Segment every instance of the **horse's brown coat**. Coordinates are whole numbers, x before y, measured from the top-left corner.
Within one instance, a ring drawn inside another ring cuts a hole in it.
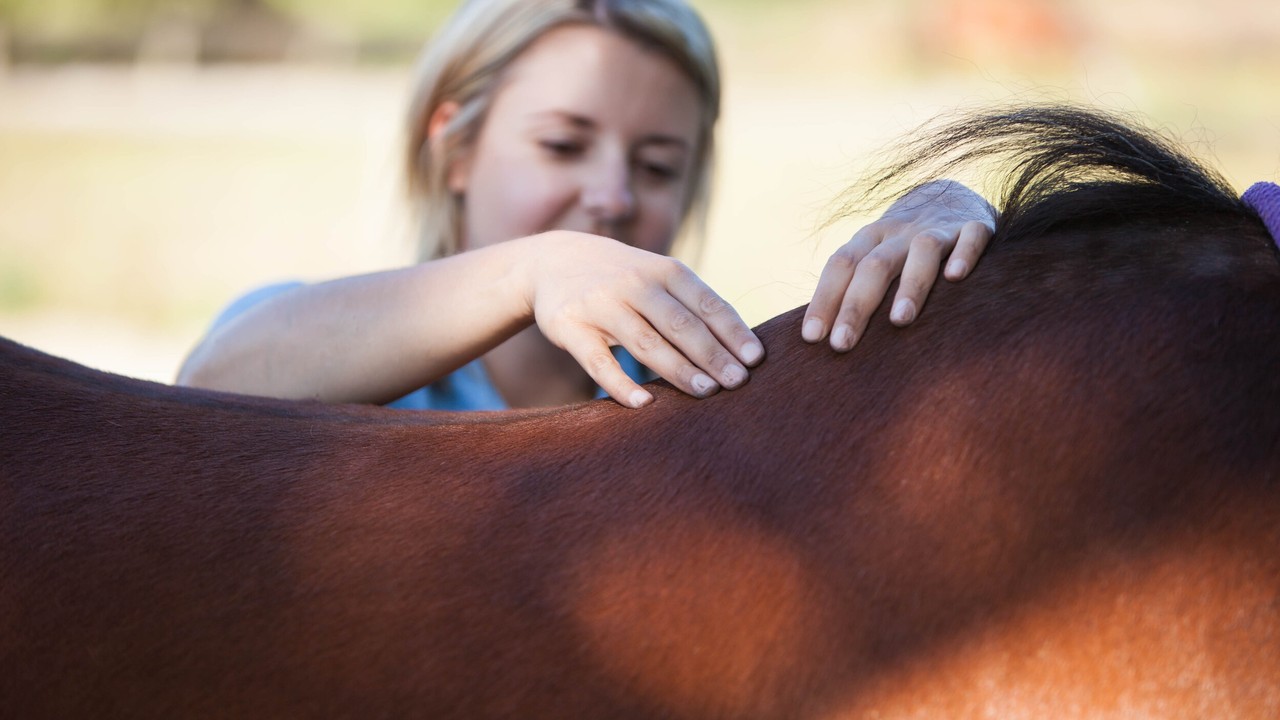
[[[464,416],[274,402],[168,388],[101,374],[9,344],[0,345],[0,708],[5,717],[607,717],[630,718],[1053,717],[1280,717],[1280,308],[1280,264],[1266,245],[1210,223],[1172,230],[1159,251],[1130,231],[1060,233],[1037,244],[995,245],[972,280],[936,290],[927,313],[909,331],[892,330],[880,315],[857,350],[845,357],[800,342],[795,312],[760,328],[771,355],[746,387],[699,402],[659,386],[655,405],[633,412],[602,401],[559,411]]]

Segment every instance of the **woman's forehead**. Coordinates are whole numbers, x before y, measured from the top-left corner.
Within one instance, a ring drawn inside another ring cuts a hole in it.
[[[509,65],[494,99],[493,111],[528,117],[555,115],[622,127],[639,132],[657,132],[669,135],[695,134],[704,108],[696,87],[674,61],[616,33],[595,26],[577,25],[552,29],[533,43]]]

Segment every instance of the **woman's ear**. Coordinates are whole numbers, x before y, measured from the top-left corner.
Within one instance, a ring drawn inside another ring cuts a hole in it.
[[[434,157],[442,157],[442,145],[444,141],[445,131],[460,110],[460,105],[455,101],[450,100],[442,103],[431,113],[427,126],[427,141]],[[468,177],[468,167],[464,157],[460,154],[453,159],[446,171],[446,184],[451,192],[462,193],[465,189]]]
[[[438,105],[429,117],[427,127],[427,138],[429,143],[435,144],[440,142],[447,125],[458,113],[460,106],[456,101],[449,100]]]

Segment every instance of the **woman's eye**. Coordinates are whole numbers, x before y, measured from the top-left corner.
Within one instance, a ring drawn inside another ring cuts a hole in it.
[[[680,173],[679,168],[668,164],[647,162],[641,164],[641,170],[649,177],[654,180],[661,181],[669,181],[677,179]]]
[[[539,143],[548,153],[554,156],[566,158],[574,156],[581,153],[583,147],[581,143],[571,141],[551,140],[544,140]]]

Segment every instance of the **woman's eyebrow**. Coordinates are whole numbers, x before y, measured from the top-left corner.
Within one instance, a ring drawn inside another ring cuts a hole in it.
[[[538,120],[554,120],[567,123],[579,129],[595,129],[596,123],[588,117],[562,110],[547,110],[531,114],[532,118]]]

